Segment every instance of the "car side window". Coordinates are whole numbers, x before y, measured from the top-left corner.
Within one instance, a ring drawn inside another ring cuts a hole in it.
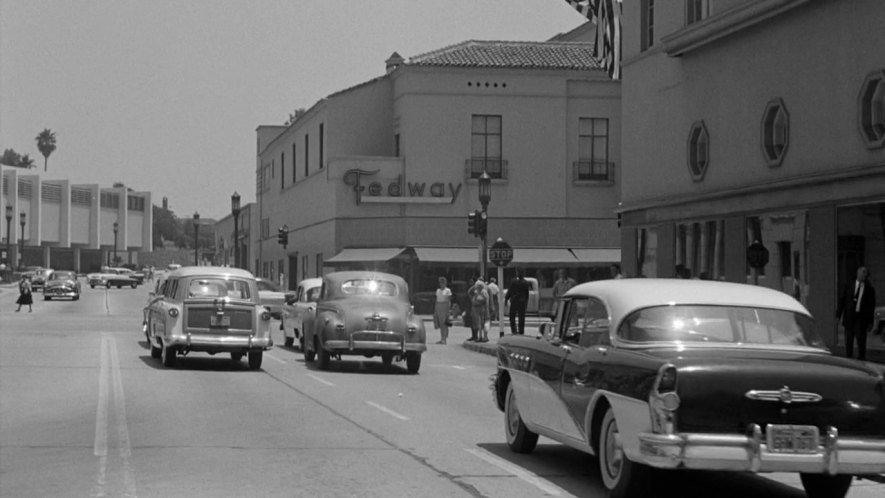
[[[585,317],[587,308],[587,300],[583,298],[575,298],[566,302],[563,326],[561,329],[563,342],[579,345],[581,341],[581,336],[585,321]]]
[[[610,340],[610,320],[606,306],[602,301],[596,298],[591,297],[587,299],[587,305],[585,313],[585,318],[582,330],[582,339],[581,344],[585,346],[590,346],[604,344],[608,344]]]
[[[309,302],[314,302],[318,301],[320,291],[321,287],[315,287],[308,290],[307,293],[306,301]]]

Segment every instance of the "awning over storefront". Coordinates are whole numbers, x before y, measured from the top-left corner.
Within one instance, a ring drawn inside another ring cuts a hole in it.
[[[570,250],[579,261],[583,263],[620,263],[621,259],[621,250],[618,248],[574,248]]]
[[[479,260],[480,252],[478,247],[414,247],[413,249],[418,260],[424,263],[477,263]]]
[[[513,248],[513,260],[511,264],[569,264],[573,265],[581,263],[567,248]]]
[[[342,264],[353,263],[376,262],[385,262],[397,257],[404,251],[404,248],[352,248],[348,249],[344,249],[333,257],[325,261],[324,264]]]

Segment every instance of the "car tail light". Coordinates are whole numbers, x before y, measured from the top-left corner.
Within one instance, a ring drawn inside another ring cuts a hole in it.
[[[416,333],[418,329],[417,326],[413,325],[409,325],[407,328],[407,332],[410,334],[414,334]]]
[[[676,414],[681,402],[680,398],[677,392],[677,383],[678,377],[676,367],[670,363],[660,368],[652,390],[649,396],[649,406],[653,429],[656,433],[673,434],[676,430]]]
[[[171,307],[168,311],[169,316],[170,316],[174,318],[178,316],[179,315],[179,311],[177,308],[173,307]]]

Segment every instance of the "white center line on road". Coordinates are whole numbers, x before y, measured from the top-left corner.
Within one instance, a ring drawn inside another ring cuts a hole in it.
[[[465,448],[466,451],[483,460],[497,467],[542,490],[546,495],[553,496],[571,496],[571,494],[552,483],[525,469],[500,458],[484,450],[471,448]]]
[[[126,418],[125,399],[116,344],[114,338],[108,334],[103,334],[100,349],[99,389],[94,444],[94,455],[99,457],[96,478],[91,495],[95,497],[104,497],[110,491],[121,496],[136,497],[135,481],[130,462],[131,454],[131,445]],[[115,476],[108,476],[109,458],[108,451],[110,418],[109,413],[113,414],[115,441],[119,463],[113,466],[122,481],[122,489],[117,485],[111,490],[107,489],[110,478]],[[109,398],[113,397],[113,411],[110,413]],[[108,386],[110,380],[111,390]]]
[[[286,361],[276,357],[269,353],[266,353],[265,351],[264,356],[265,356],[269,358],[282,364],[286,364]]]
[[[334,387],[336,385],[335,384],[312,374],[307,374],[307,376],[313,379],[318,382],[319,382],[328,386]]]
[[[467,368],[462,366],[454,365],[453,365],[450,367],[461,370],[466,370]]]
[[[411,420],[406,416],[398,413],[394,411],[379,404],[370,401],[366,401],[367,404],[381,411],[401,420],[406,421]]]

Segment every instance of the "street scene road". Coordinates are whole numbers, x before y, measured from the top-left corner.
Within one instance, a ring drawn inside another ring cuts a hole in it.
[[[147,297],[147,289],[91,289],[85,286],[80,301],[44,301],[38,293],[33,312],[14,312],[15,287],[0,288],[0,497],[49,496],[463,496],[467,497],[606,496],[594,458],[543,438],[530,455],[513,454],[504,442],[503,415],[492,405],[488,377],[495,369],[495,357],[460,346],[470,332],[456,326],[447,345],[429,344],[419,375],[409,375],[402,363],[385,368],[379,359],[346,357],[324,372],[305,362],[299,349],[282,347],[282,336],[275,330],[275,348],[267,352],[261,370],[250,371],[245,361],[233,362],[228,355],[195,354],[182,358],[173,370],[152,358],[141,330],[142,309]],[[765,476],[694,472],[673,472],[654,475],[660,496],[687,497],[804,497],[797,476],[776,474]],[[882,496],[883,484],[857,479],[848,497]],[[437,339],[430,323],[428,344]]]

